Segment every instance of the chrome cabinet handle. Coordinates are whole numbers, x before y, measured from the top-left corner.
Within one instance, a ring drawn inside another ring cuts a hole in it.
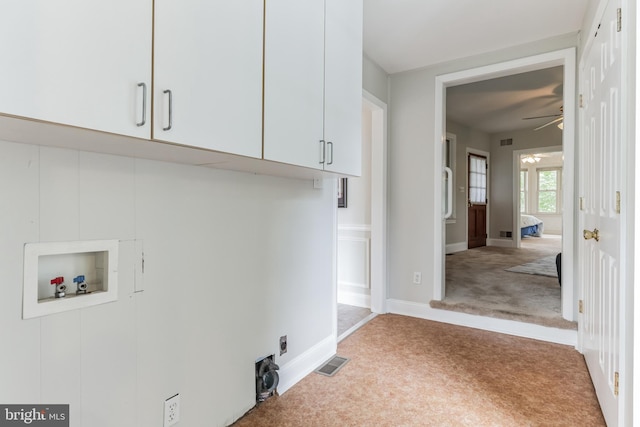
[[[334,158],[333,157],[333,143],[331,142],[327,142],[327,144],[330,148],[331,157],[329,158],[331,159],[328,163],[327,161],[327,165],[332,165],[333,163]]]
[[[596,228],[595,227],[593,231],[585,230],[583,230],[583,236],[585,240],[594,239],[595,241],[599,241],[599,230]]]
[[[319,164],[324,164],[326,160],[325,143],[325,141],[323,140],[319,140],[320,146],[320,159]]]
[[[142,82],[137,84],[138,87],[142,87],[143,94],[142,105],[142,118],[141,122],[136,122],[136,126],[140,127],[145,125],[146,123],[146,115],[147,93],[147,88],[146,83]]]
[[[170,90],[164,90],[163,92],[164,94],[168,94],[168,126],[162,128],[163,131],[167,131],[171,130],[172,126],[172,91]]]

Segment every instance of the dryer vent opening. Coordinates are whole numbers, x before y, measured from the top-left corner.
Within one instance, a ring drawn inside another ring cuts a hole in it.
[[[276,355],[271,355],[258,360],[255,365],[256,385],[256,401],[259,403],[264,401],[275,394],[276,392],[279,381],[279,376],[277,371],[279,367],[274,361]]]

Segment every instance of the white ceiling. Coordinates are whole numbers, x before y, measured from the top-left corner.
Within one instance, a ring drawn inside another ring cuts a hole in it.
[[[523,129],[533,129],[554,119],[557,117],[544,117],[536,119],[524,119],[527,118],[561,114],[563,83],[563,66],[550,68],[457,86],[447,88],[446,113],[447,118],[461,124],[491,134]]]
[[[424,67],[444,62],[576,32],[580,30],[589,0],[364,0],[364,53],[390,74]],[[460,123],[491,134],[520,129],[532,129],[553,119],[521,120],[525,117],[559,114],[562,103],[562,67],[447,88],[447,117]]]
[[[579,31],[589,0],[364,0],[364,50],[366,55],[390,74],[484,53]]]

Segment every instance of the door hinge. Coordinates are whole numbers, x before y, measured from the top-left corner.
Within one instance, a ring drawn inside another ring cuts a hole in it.
[[[583,300],[579,300],[579,313],[584,313],[584,305]]]
[[[622,26],[621,8],[618,8],[617,11],[617,32],[621,32]]]
[[[619,372],[615,372],[614,375],[614,395],[617,396],[619,395]]]
[[[621,195],[619,191],[616,191],[615,209],[617,214],[620,214],[621,212]]]
[[[579,96],[579,108],[584,108],[583,101],[583,96],[581,93]]]

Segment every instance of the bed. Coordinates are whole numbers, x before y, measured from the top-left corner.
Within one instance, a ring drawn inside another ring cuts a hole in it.
[[[543,222],[538,218],[534,216],[530,215],[521,214],[520,222],[521,232],[521,237],[530,236],[541,237],[543,233]]]

